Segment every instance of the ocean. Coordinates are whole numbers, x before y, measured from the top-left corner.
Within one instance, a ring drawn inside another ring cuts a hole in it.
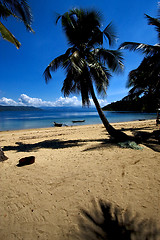
[[[54,127],[54,122],[61,123],[64,125],[72,126],[73,125],[80,125],[97,124],[101,123],[99,116],[95,108],[69,107],[55,107],[53,108],[45,108],[41,111],[8,111],[0,112],[0,131],[13,130],[28,129],[37,128]],[[156,114],[152,113],[127,112],[104,111],[105,114],[110,123],[121,122],[125,122],[146,119],[156,119]],[[74,123],[71,121],[78,121],[81,120],[85,120],[84,122],[80,122]]]

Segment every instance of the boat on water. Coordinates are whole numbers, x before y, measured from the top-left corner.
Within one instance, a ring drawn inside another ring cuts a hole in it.
[[[72,122],[74,123],[85,122],[85,120],[73,120]]]
[[[57,127],[62,127],[62,125],[63,124],[59,123],[54,122],[54,126]]]

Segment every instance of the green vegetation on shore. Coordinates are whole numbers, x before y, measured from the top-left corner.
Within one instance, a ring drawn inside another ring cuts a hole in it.
[[[102,110],[107,111],[133,111],[144,112],[148,112],[152,113],[157,112],[156,105],[155,103],[154,105],[154,99],[150,99],[145,96],[140,98],[139,97],[136,99],[130,99],[129,96],[127,96],[122,99],[122,100],[114,102],[103,107]]]

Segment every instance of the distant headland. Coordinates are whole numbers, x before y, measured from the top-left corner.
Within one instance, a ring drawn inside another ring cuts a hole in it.
[[[44,111],[40,108],[39,108],[31,106],[4,106],[0,105],[0,112],[5,111]]]

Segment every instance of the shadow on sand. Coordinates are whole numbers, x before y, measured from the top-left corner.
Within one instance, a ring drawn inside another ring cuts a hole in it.
[[[58,149],[62,149],[67,148],[80,146],[84,145],[88,142],[98,142],[99,144],[92,148],[87,148],[86,151],[89,150],[93,150],[97,148],[103,147],[113,147],[115,146],[111,141],[106,139],[102,139],[82,140],[81,139],[73,140],[62,141],[62,140],[57,139],[55,140],[47,140],[40,142],[31,144],[27,144],[22,142],[16,142],[16,145],[12,146],[5,146],[3,147],[3,151],[8,151],[13,150],[19,152],[24,152],[39,151],[37,150],[43,148]]]
[[[88,142],[92,142],[96,143],[93,146],[89,147],[82,151],[90,151],[95,150],[101,148],[113,148],[117,146],[119,146],[117,142],[112,139],[105,139],[101,138],[103,139],[87,139],[81,140],[83,139],[71,140],[63,141],[58,139],[52,140],[47,140],[40,142],[31,144],[27,144],[22,142],[16,142],[16,145],[10,146],[5,146],[3,147],[3,151],[7,151],[12,150],[19,152],[24,152],[39,151],[37,150],[43,148],[58,149],[62,149],[67,148],[80,146],[84,145]],[[160,152],[160,144],[159,142],[153,134],[147,132],[135,131],[134,129],[133,134],[136,137],[133,137],[133,141],[135,140],[138,144],[142,144],[150,148],[155,151]]]
[[[26,152],[37,151],[38,149],[45,148],[56,149],[60,149],[72,147],[77,147],[75,146],[82,145],[83,143],[83,141],[79,140],[74,140],[62,141],[57,139],[55,140],[47,140],[40,142],[31,144],[27,144],[20,142],[16,142],[16,146],[7,146],[3,147],[3,151],[7,151],[12,150],[19,152]]]
[[[78,220],[79,224],[78,223],[79,229],[75,235],[73,239],[86,240],[154,240],[159,239],[160,235],[160,229],[158,229],[154,221],[146,219],[147,220],[140,220],[138,215],[132,216],[129,210],[125,211],[119,207],[113,205],[104,201],[100,200],[98,203],[93,200],[93,206],[91,211],[85,210],[81,210],[81,216]]]
[[[106,138],[98,139],[86,139],[66,140],[55,139],[51,140],[46,140],[36,143],[31,144],[27,144],[22,142],[16,142],[16,145],[10,146],[5,146],[3,147],[3,151],[16,150],[14,151],[21,152],[27,152],[36,151],[41,148],[61,149],[85,145],[85,144],[90,142],[94,142],[94,146],[88,147],[84,150],[82,151],[88,151],[95,150],[99,148],[112,148],[116,146],[119,146],[119,142],[118,142],[111,138],[109,138],[108,134],[105,130],[106,136]],[[131,135],[129,140],[134,141],[138,144],[142,144],[150,148],[155,151],[160,152],[160,130],[153,131],[152,132],[153,128],[149,126],[150,127],[145,126],[147,127],[137,128],[125,128],[119,129],[124,132],[129,131],[132,133],[132,137]]]

